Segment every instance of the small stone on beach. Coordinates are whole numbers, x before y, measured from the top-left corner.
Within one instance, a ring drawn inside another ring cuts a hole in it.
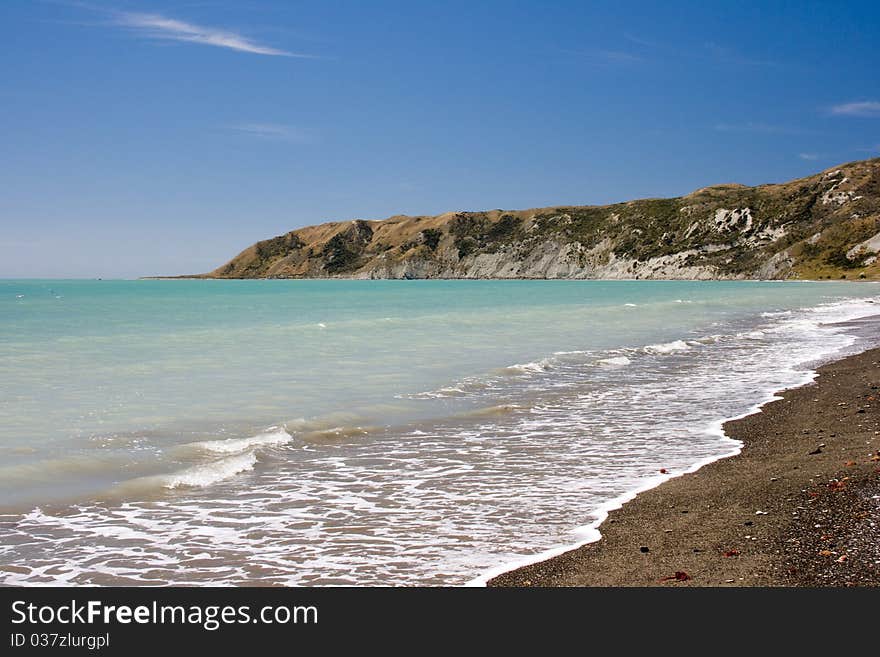
[[[673,575],[662,578],[660,581],[668,581],[672,580],[679,581],[686,581],[692,579],[685,571],[676,571]]]

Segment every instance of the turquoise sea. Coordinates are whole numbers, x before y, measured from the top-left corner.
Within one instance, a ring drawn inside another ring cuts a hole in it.
[[[748,412],[780,389],[809,381],[815,365],[867,345],[836,322],[876,313],[880,287],[875,283],[568,281],[88,281],[0,280],[0,584],[463,584],[510,563],[594,537],[594,522],[628,494],[737,449],[720,431],[721,420]]]

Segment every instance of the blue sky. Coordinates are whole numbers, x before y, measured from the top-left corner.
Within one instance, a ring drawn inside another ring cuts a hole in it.
[[[679,195],[708,184],[773,182],[803,176],[842,162],[880,156],[880,5],[875,2],[820,3],[802,2],[416,2],[296,1],[0,0],[0,277],[128,277],[210,271],[250,243],[314,222],[448,211],[606,203],[638,197]]]

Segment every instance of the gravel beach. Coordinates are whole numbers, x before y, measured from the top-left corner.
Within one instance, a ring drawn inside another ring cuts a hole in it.
[[[814,383],[780,393],[781,399],[765,404],[761,412],[724,424],[726,434],[743,442],[742,452],[671,480],[640,495],[609,515],[600,528],[602,539],[543,562],[530,565],[496,576],[488,586],[775,586],[832,587],[880,585],[880,348],[871,350],[822,366]],[[859,331],[876,334],[879,324],[876,317],[860,321]]]

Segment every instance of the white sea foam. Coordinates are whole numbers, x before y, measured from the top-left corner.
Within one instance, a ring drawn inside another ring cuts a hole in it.
[[[665,474],[647,477],[633,484],[632,488],[600,505],[594,510],[595,520],[588,524],[571,529],[571,535],[577,538],[576,542],[558,545],[535,554],[521,557],[513,561],[490,568],[464,584],[465,587],[485,587],[490,580],[504,573],[529,565],[547,560],[587,544],[595,542],[601,539],[599,528],[606,520],[610,512],[618,509],[641,493],[654,488],[669,479],[693,472],[714,461],[736,455],[741,451],[742,443],[722,435],[722,440],[731,447],[727,452],[700,460],[686,468],[679,471],[670,471]]]
[[[629,357],[623,356],[618,356],[616,357],[612,357],[601,359],[597,362],[600,364],[610,366],[624,366],[629,364],[632,362]]]
[[[641,479],[626,492],[598,506],[594,513],[595,521],[574,529],[570,534],[578,540],[569,543],[557,545],[534,554],[519,557],[506,563],[487,569],[477,577],[467,582],[465,586],[485,586],[492,578],[509,571],[546,560],[600,539],[599,527],[607,518],[610,511],[617,509],[640,493],[655,487],[670,478],[693,472],[714,461],[736,455],[741,451],[742,443],[727,436],[723,429],[725,423],[759,412],[766,403],[782,398],[776,393],[781,389],[803,386],[814,380],[817,374],[815,369],[799,369],[799,364],[826,358],[854,344],[856,338],[842,333],[823,334],[822,327],[831,317],[836,322],[850,321],[877,314],[873,299],[825,304],[804,311],[815,316],[812,321],[803,319],[783,320],[773,331],[798,333],[808,342],[815,340],[814,345],[790,344],[777,351],[779,368],[786,374],[773,385],[766,381],[764,391],[752,391],[761,396],[756,402],[743,412],[710,422],[703,434],[716,436],[720,444],[729,446],[728,450],[701,459],[679,471],[669,470],[665,475]],[[760,331],[737,333],[738,338],[757,339],[765,334]],[[790,312],[780,313],[762,313],[763,317],[783,318],[793,316]]]
[[[229,478],[246,471],[252,470],[257,461],[256,453],[250,451],[221,459],[208,463],[195,466],[166,475],[162,475],[151,479],[161,484],[164,488],[173,489],[180,487],[206,487]]]
[[[282,445],[288,443],[293,437],[282,427],[272,427],[265,432],[246,438],[235,438],[191,443],[187,446],[214,453],[229,454],[241,452],[254,448]]]
[[[515,364],[495,370],[489,376],[464,378],[452,385],[444,386],[436,389],[417,393],[396,395],[397,398],[408,399],[438,399],[467,397],[489,391],[497,390],[497,383],[508,378],[528,377],[528,375],[543,374],[565,366],[577,365],[586,362],[589,356],[595,352],[587,350],[570,350],[566,351],[556,351],[550,356],[537,361]]]
[[[542,373],[553,369],[553,358],[545,358],[538,361],[514,364],[504,369],[506,372],[521,373]]]
[[[411,394],[402,394],[396,395],[397,398],[404,399],[432,399],[455,398],[464,396],[466,393],[462,386],[456,385],[451,386],[445,386],[438,389]]]
[[[681,351],[685,351],[691,348],[685,340],[676,340],[666,343],[654,344],[645,346],[643,349],[646,353],[653,354],[666,354]]]

